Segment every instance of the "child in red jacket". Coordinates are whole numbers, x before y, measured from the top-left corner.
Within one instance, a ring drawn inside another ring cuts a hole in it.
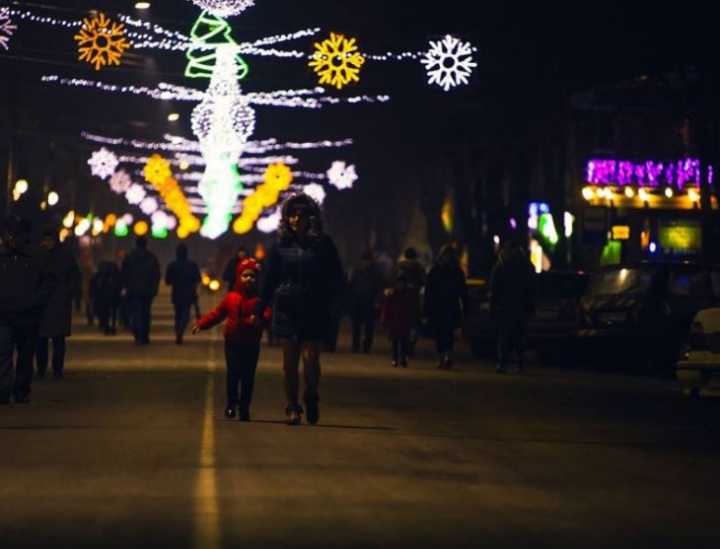
[[[408,367],[407,357],[411,332],[415,326],[418,313],[417,295],[409,285],[405,274],[401,272],[396,276],[392,287],[385,291],[381,318],[381,322],[385,327],[392,344],[392,364],[395,368],[399,364],[403,367]]]
[[[230,291],[218,306],[199,320],[192,330],[193,335],[202,330],[207,330],[227,319],[224,331],[227,372],[226,384],[227,390],[227,403],[225,415],[229,420],[235,417],[239,407],[239,421],[250,421],[249,407],[251,403],[262,335],[262,325],[255,322],[254,311],[258,302],[257,291],[258,284],[257,280],[260,266],[254,259],[244,259],[238,265],[236,272],[236,282],[234,290]],[[270,319],[270,309],[264,311],[264,324]],[[240,385],[240,395],[238,395],[238,385]]]

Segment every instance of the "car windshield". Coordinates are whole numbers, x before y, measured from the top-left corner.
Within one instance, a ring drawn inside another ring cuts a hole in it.
[[[544,300],[567,299],[579,299],[582,295],[587,285],[588,277],[581,274],[569,273],[565,274],[551,273],[543,273],[538,276],[537,291],[538,298]]]
[[[625,268],[621,269],[613,270],[598,273],[594,276],[586,294],[587,296],[632,295],[637,295],[647,293],[650,287],[653,278],[656,273],[656,269],[648,268]]]

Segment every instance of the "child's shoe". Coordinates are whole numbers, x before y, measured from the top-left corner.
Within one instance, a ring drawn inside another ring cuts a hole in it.
[[[232,419],[236,417],[237,406],[232,404],[228,404],[225,409],[225,417],[228,419]]]

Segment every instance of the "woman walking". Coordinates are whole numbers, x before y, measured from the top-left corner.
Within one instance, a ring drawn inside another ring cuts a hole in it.
[[[343,269],[335,246],[331,238],[324,234],[321,210],[317,203],[307,195],[300,193],[290,196],[282,205],[278,240],[269,255],[267,276],[255,314],[255,322],[259,324],[263,312],[269,303],[274,302],[271,328],[273,335],[282,341],[284,388],[287,401],[286,411],[286,424],[299,425],[303,411],[298,402],[299,382],[299,363],[302,358],[305,389],[303,398],[308,422],[313,425],[319,421],[318,391],[321,375],[321,349],[328,338],[330,310],[343,283]]]

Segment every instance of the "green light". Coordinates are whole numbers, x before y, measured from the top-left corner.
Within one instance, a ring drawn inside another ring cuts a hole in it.
[[[553,218],[551,214],[542,214],[539,219],[539,225],[538,225],[540,232],[545,239],[552,245],[556,245],[559,241],[559,237],[555,226]]]
[[[189,61],[184,75],[189,78],[211,78],[215,64],[217,54],[216,50],[217,46],[227,44],[238,45],[232,37],[232,28],[224,19],[212,15],[204,10],[191,31],[192,44],[186,55]],[[236,58],[239,68],[238,80],[244,79],[249,74],[249,67],[241,56],[237,54]]]
[[[153,237],[157,239],[164,239],[168,237],[168,231],[166,227],[157,227],[153,226],[151,232]]]
[[[115,225],[114,230],[114,234],[118,237],[125,237],[129,235],[129,230],[127,225],[124,220],[118,220]]]

